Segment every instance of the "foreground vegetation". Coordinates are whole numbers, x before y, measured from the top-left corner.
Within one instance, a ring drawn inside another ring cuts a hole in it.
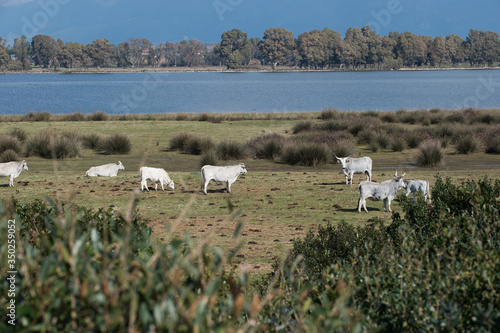
[[[243,331],[250,332],[273,331],[320,331],[338,332],[372,330],[416,332],[427,331],[497,331],[500,327],[500,306],[497,287],[500,283],[500,217],[499,212],[500,180],[485,179],[455,185],[448,179],[437,178],[432,192],[433,204],[411,201],[400,195],[403,212],[392,215],[392,221],[387,226],[378,220],[365,226],[355,227],[345,223],[324,226],[295,241],[290,255],[282,263],[277,259],[272,275],[252,283],[246,270],[234,270],[230,268],[239,252],[241,224],[236,225],[232,238],[239,246],[225,253],[201,240],[196,246],[189,237],[164,243],[156,242],[143,222],[134,213],[134,204],[125,218],[109,210],[90,211],[82,207],[69,207],[60,202],[20,204],[16,199],[3,205],[0,218],[1,235],[7,235],[7,218],[22,221],[17,230],[16,254],[18,277],[16,308],[16,331],[159,331],[178,332]],[[3,278],[0,284],[2,305],[6,305],[9,282]],[[1,267],[6,267],[7,243],[2,241],[0,248]],[[2,312],[1,331],[11,331],[6,317]]]

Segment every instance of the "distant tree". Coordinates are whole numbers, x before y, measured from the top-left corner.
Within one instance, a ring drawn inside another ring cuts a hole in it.
[[[0,43],[0,68],[4,67],[6,66],[10,59],[10,58],[4,46]],[[0,42],[1,42],[1,38],[0,37]]]
[[[152,48],[152,44],[149,40],[144,38],[138,39],[131,38],[127,41],[130,45],[130,56],[129,61],[132,63],[133,67],[141,67],[144,60],[148,58],[149,53],[150,53]]]
[[[30,44],[27,40],[26,36],[23,35],[21,38],[16,38],[14,41],[14,45],[13,50],[14,54],[16,57],[16,59],[20,61],[24,70],[27,70],[31,68],[31,57],[30,52],[31,54],[31,48]]]
[[[500,43],[499,36],[496,32],[486,31],[470,30],[469,35],[467,36],[465,44],[471,66],[478,65],[486,63],[490,66],[496,61],[500,60]]]
[[[332,66],[340,64],[342,44],[342,36],[336,31],[326,28],[321,31],[321,40],[322,44],[325,49],[326,63],[328,66]]]
[[[247,34],[242,32],[238,29],[234,29],[223,33],[221,37],[221,42],[214,47],[214,52],[225,62],[228,69],[233,69],[239,67],[245,63],[245,52],[248,52],[249,41],[247,37]]]
[[[452,64],[457,65],[465,60],[465,56],[464,41],[459,35],[451,34],[445,37],[445,43],[447,54],[448,59],[450,60]]]
[[[105,66],[109,64],[113,49],[113,45],[106,39],[98,39],[93,41],[93,44],[86,45],[86,50],[89,56],[97,68]]]
[[[270,28],[265,31],[262,40],[260,44],[260,49],[263,55],[263,57],[267,62],[271,63],[273,69],[275,69],[278,64],[282,64],[286,63],[296,47],[296,44],[292,33],[285,29],[277,27],[279,28]]]
[[[448,59],[449,54],[447,50],[445,38],[441,36],[437,36],[433,41],[429,48],[429,59],[432,66],[437,66],[435,65],[443,66],[443,64],[447,63],[449,58]]]
[[[60,65],[65,67],[69,69],[73,67],[75,63],[83,63],[84,59],[84,50],[85,46],[83,44],[74,42],[70,42],[65,44],[59,49],[57,58],[58,58]]]
[[[199,41],[195,39],[192,39],[188,41],[184,40],[180,42],[179,49],[179,54],[181,58],[181,63],[186,66],[190,67],[191,66],[198,66],[204,64],[204,49],[203,44]]]
[[[327,45],[323,44],[324,40],[323,40],[321,31],[317,30],[312,30],[312,31],[303,33],[298,36],[296,41],[297,49],[299,56],[300,66],[308,68],[324,68],[327,64],[329,59]]]
[[[130,60],[131,56],[131,50],[130,43],[126,42],[125,42],[118,44],[117,55],[117,65],[120,67],[124,67],[124,68],[132,66],[132,64]]]
[[[177,66],[178,54],[178,44],[172,43],[167,41],[164,45],[164,51],[165,61],[167,66]]]
[[[396,46],[397,54],[399,58],[401,58],[404,66],[413,67],[416,65],[419,66],[424,65],[427,59],[428,48],[424,38],[409,32],[407,32],[398,35]]]
[[[59,48],[59,44],[53,37],[46,35],[35,35],[32,39],[32,53],[34,58],[35,64],[40,66],[49,67],[56,59]]]
[[[264,60],[263,59],[263,54],[260,48],[260,45],[261,39],[256,37],[253,37],[249,39],[250,45],[250,59],[256,59],[260,61]]]

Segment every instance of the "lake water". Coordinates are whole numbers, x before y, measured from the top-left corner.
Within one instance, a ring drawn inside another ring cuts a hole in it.
[[[482,70],[385,71],[337,72],[275,72],[167,73],[59,74],[0,74],[0,114],[24,114],[30,111],[48,111],[54,114],[63,114],[77,111],[88,113],[100,110],[110,114],[144,113],[211,112],[289,112],[320,111],[329,107],[341,110],[381,110],[446,108],[455,109],[466,107],[489,108],[500,108],[500,69]]]

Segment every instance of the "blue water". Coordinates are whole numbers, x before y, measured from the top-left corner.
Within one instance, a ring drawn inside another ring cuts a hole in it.
[[[48,111],[54,114],[63,114],[77,111],[88,113],[100,110],[110,114],[198,112],[283,112],[320,111],[326,108],[335,108],[341,110],[384,110],[441,108],[454,109],[466,107],[489,108],[500,108],[500,69],[480,70],[389,71],[347,72],[297,72],[185,73],[122,73],[100,74],[0,74],[0,114],[24,114],[30,111]]]

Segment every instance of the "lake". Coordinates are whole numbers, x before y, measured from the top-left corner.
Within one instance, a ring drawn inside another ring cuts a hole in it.
[[[74,74],[0,74],[0,114],[24,114],[30,111],[48,111],[54,114],[63,114],[77,112],[89,113],[100,110],[110,114],[201,112],[292,112],[319,111],[328,108],[363,111],[369,110],[386,111],[440,108],[447,109],[457,109],[465,107],[488,108],[500,108],[500,70],[496,69],[470,70],[384,71],[334,72],[216,72]]]

